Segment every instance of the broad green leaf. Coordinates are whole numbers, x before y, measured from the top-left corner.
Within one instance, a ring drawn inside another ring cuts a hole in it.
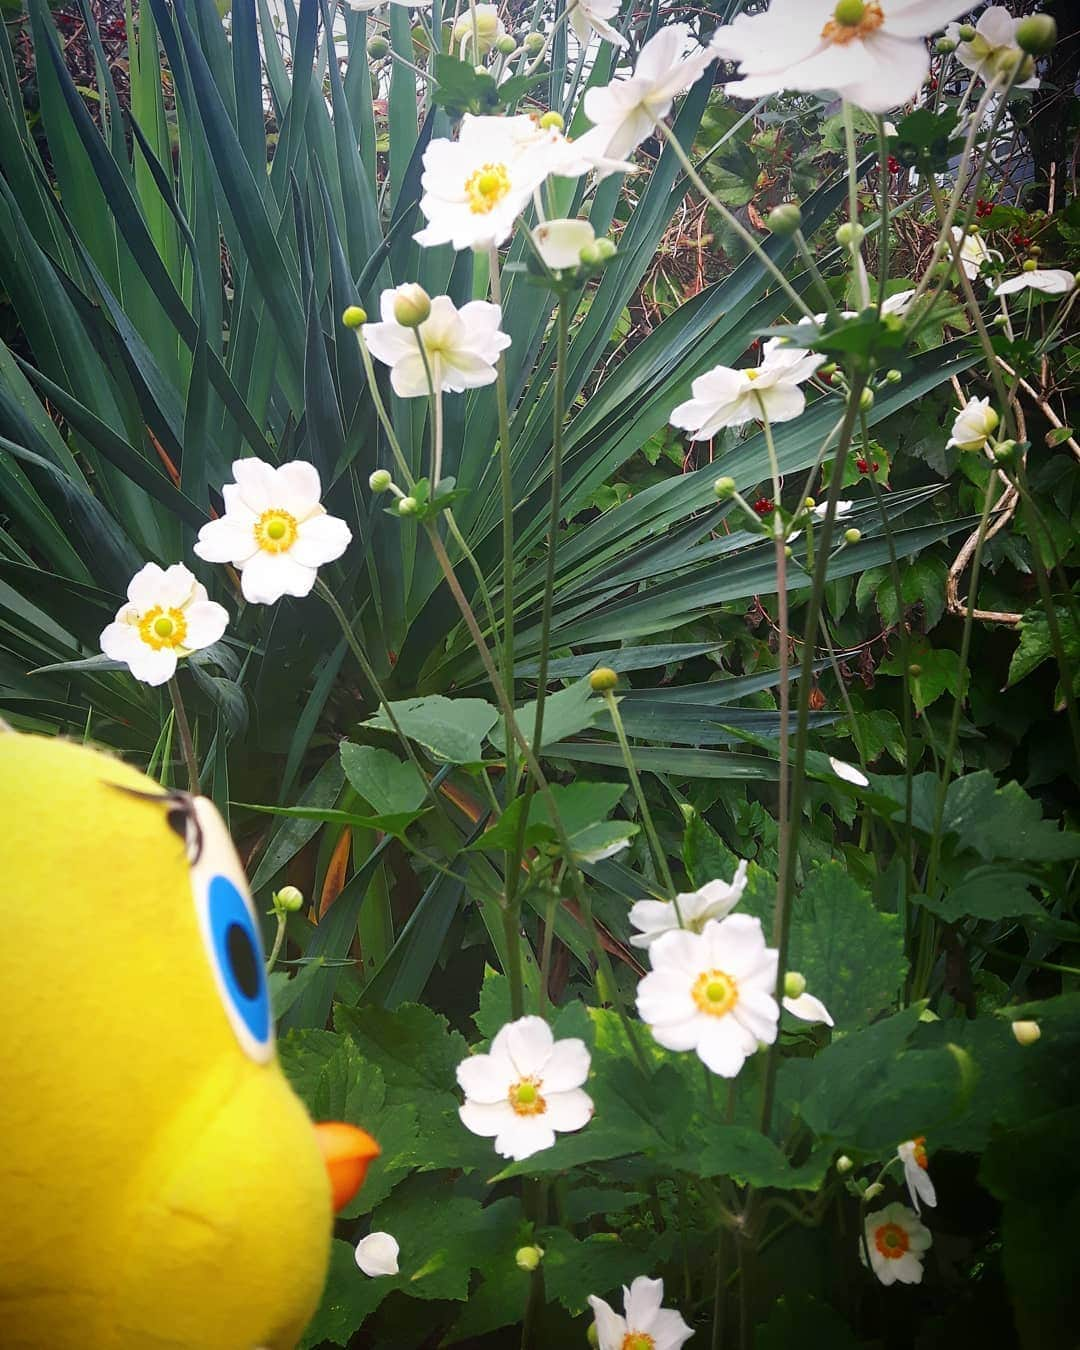
[[[554,784],[550,789],[558,815],[568,836],[573,854],[579,861],[596,861],[625,845],[640,829],[634,822],[605,819],[625,794],[625,785],[581,782],[566,785]],[[496,823],[474,843],[473,848],[494,849],[511,849],[516,842],[526,798],[518,797],[513,800]],[[529,818],[525,833],[525,845],[555,844],[558,840],[546,795],[534,794],[529,804]]]
[[[645,1269],[652,1269],[648,1250],[635,1234],[595,1233],[580,1240],[563,1229],[548,1228],[540,1231],[538,1240],[545,1253],[543,1264],[546,1296],[559,1302],[571,1313],[576,1315],[587,1311],[589,1295],[607,1296],[630,1282]]]
[[[420,809],[427,796],[426,786],[413,764],[400,760],[387,750],[344,741],[339,748],[341,762],[346,776],[353,789],[380,814],[394,814],[414,812]]]
[[[1037,880],[1026,873],[1007,870],[996,864],[974,868],[955,886],[947,888],[938,900],[927,896],[917,896],[917,902],[948,923],[955,923],[966,917],[994,920],[1044,914],[1043,908],[1032,895],[1030,888]]]
[[[494,725],[498,717],[496,709],[484,700],[473,698],[448,698],[439,694],[391,703],[390,707],[404,734],[426,748],[438,759],[458,764],[476,763],[482,760],[483,739]],[[392,731],[393,727],[383,708],[378,713],[363,724]]]
[[[1045,610],[1037,608],[1025,613],[1019,626],[1020,642],[1010,662],[1007,686],[1012,687],[1046,661],[1057,659],[1051,637],[1049,621]],[[1073,687],[1077,687],[1080,680],[1080,633],[1075,624],[1072,611],[1064,605],[1055,605],[1054,610],[1061,642]],[[1065,679],[1066,672],[1062,671],[1059,676]]]
[[[581,679],[569,687],[558,691],[545,698],[542,745],[547,748],[589,727],[604,710],[604,703],[592,690],[588,679]],[[521,733],[531,747],[535,728],[536,706],[535,701],[515,710],[515,720]],[[489,734],[489,740],[499,750],[505,753],[504,725],[500,719]]]
[[[959,653],[943,648],[935,648],[923,637],[909,644],[909,674],[912,697],[917,710],[921,713],[945,693],[957,696],[962,686],[966,690],[969,680],[969,673],[965,671],[961,680]],[[878,674],[903,677],[905,671],[902,655],[897,655],[878,666]]]
[[[355,1259],[355,1243],[334,1239],[331,1244],[330,1260],[326,1283],[320,1304],[301,1341],[302,1350],[312,1350],[326,1343],[343,1347],[349,1345],[354,1334],[398,1283],[396,1278],[384,1277],[373,1279],[364,1277],[358,1269]]]
[[[1080,834],[1060,830],[1056,821],[1043,819],[1041,805],[1026,794],[1017,782],[1009,782],[999,788],[993,773],[984,770],[955,779],[947,793],[943,823],[945,831],[957,835],[961,847],[973,849],[986,859],[1004,858],[1051,861],[1080,857]]]

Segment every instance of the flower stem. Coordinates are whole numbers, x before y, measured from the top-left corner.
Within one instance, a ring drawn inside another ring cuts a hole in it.
[[[271,973],[275,965],[284,941],[286,929],[286,916],[284,912],[279,911],[276,916],[277,925],[273,944],[265,968],[267,974]]]
[[[186,767],[188,780],[188,791],[193,795],[200,795],[200,785],[198,764],[191,731],[176,676],[167,681],[174,714],[174,718],[181,744],[182,752]]]
[[[634,761],[616,698],[611,690],[605,690],[603,696],[611,719],[641,816],[646,835],[657,872],[675,906],[677,919],[681,928],[682,918],[674,898],[676,893],[673,879],[668,862],[653,821]]]

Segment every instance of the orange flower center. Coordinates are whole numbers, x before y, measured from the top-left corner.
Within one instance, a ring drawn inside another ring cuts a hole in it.
[[[912,1142],[914,1146],[913,1153],[914,1159],[918,1166],[924,1170],[928,1170],[928,1157],[925,1145],[925,1136],[917,1136]]]
[[[838,0],[833,17],[826,23],[821,35],[826,42],[842,46],[867,37],[883,25],[884,17],[880,4],[873,0]]]
[[[298,524],[295,517],[282,509],[270,509],[263,512],[254,525],[254,533],[257,544],[261,550],[274,554],[285,552],[293,546],[298,536]]]
[[[738,986],[733,977],[722,971],[715,969],[701,973],[691,991],[693,999],[701,1011],[713,1016],[722,1016],[730,1012],[738,1000]]]
[[[897,1259],[903,1256],[909,1249],[909,1240],[907,1232],[900,1226],[894,1223],[888,1223],[876,1229],[874,1235],[875,1244],[880,1254],[889,1259]]]
[[[508,1093],[508,1099],[513,1110],[520,1116],[533,1116],[543,1114],[546,1110],[546,1102],[539,1090],[541,1083],[539,1079],[527,1076],[511,1086]]]
[[[138,621],[138,627],[141,640],[154,650],[160,650],[165,648],[174,649],[182,645],[187,633],[187,621],[183,611],[175,608],[166,609],[161,606],[156,606],[141,615]]]
[[[470,175],[464,185],[471,212],[475,214],[487,214],[509,193],[511,184],[508,169],[501,163],[489,163],[482,166]]]
[[[643,1332],[628,1332],[623,1339],[621,1350],[654,1350],[655,1344],[654,1338]]]

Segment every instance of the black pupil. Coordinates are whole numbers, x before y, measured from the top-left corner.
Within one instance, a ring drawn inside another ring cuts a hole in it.
[[[226,952],[236,983],[246,999],[254,999],[260,991],[260,969],[257,955],[248,930],[238,923],[233,922],[227,927],[225,938]]]

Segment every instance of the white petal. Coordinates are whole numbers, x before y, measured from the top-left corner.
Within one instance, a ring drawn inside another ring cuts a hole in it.
[[[503,1054],[480,1054],[470,1056],[457,1065],[456,1076],[460,1086],[471,1101],[482,1103],[495,1103],[507,1100],[509,1089],[518,1077],[511,1061]]]
[[[296,460],[287,462],[276,469],[274,487],[276,499],[272,504],[290,513],[299,520],[303,520],[321,500],[321,483],[319,474],[314,465],[308,462]]]
[[[710,1017],[700,1036],[696,1049],[699,1056],[709,1069],[721,1076],[729,1078],[735,1077],[741,1069],[748,1055],[756,1049],[756,1042],[731,1016],[719,1017]]]
[[[229,616],[226,608],[214,602],[204,600],[191,603],[185,611],[187,629],[184,641],[184,648],[189,651],[197,650],[210,646],[221,638],[228,624]]]
[[[619,1315],[602,1299],[590,1294],[588,1301],[593,1311],[598,1335],[599,1350],[621,1350],[628,1329],[626,1320]]]
[[[192,551],[207,562],[243,564],[258,551],[258,545],[252,526],[247,524],[237,524],[227,515],[217,520],[211,521],[201,527]]]
[[[708,1019],[695,1009],[692,1015],[681,1021],[653,1023],[642,1013],[643,1018],[647,1023],[654,1040],[664,1048],[677,1052],[687,1052],[696,1049],[705,1024]]]
[[[670,902],[647,899],[636,902],[631,908],[628,917],[631,924],[638,929],[639,933],[630,939],[632,945],[645,948],[651,945],[662,933],[679,927],[675,908]],[[686,897],[681,895],[677,897],[680,903],[680,911],[686,919],[686,913],[682,903]]]
[[[164,570],[156,603],[168,608],[182,608],[195,598],[195,591],[198,586],[197,580],[188,568],[182,564],[173,564]]]
[[[482,1137],[496,1137],[518,1119],[509,1102],[483,1103],[467,1100],[459,1109],[459,1116],[463,1124],[473,1133]]]
[[[590,1054],[585,1042],[577,1038],[567,1038],[555,1042],[542,1074],[544,1096],[553,1093],[560,1093],[579,1088],[587,1081],[590,1068]]]
[[[112,660],[127,663],[132,655],[137,655],[140,649],[145,646],[136,627],[129,623],[115,621],[107,626],[100,635],[99,642],[103,654]]]
[[[708,950],[705,946],[701,935],[688,930],[675,929],[661,935],[653,944],[650,950],[650,959],[654,971],[669,970],[696,975],[708,967]]]
[[[543,1117],[547,1125],[554,1130],[560,1132],[572,1132],[583,1128],[592,1118],[594,1107],[591,1097],[579,1088],[567,1091],[550,1093],[545,1092],[546,1110]]]
[[[544,1019],[534,1016],[525,1016],[506,1026],[506,1048],[518,1072],[521,1077],[542,1077],[544,1069],[552,1053],[553,1045],[553,1036],[550,1028]]]
[[[521,1161],[554,1145],[556,1136],[544,1116],[518,1116],[511,1110],[512,1119],[495,1139],[495,1151],[501,1156]]]
[[[126,660],[133,676],[143,682],[153,686],[158,686],[167,682],[176,673],[177,657],[174,650],[165,647],[157,651],[141,643],[139,650],[133,650]]]
[[[317,567],[330,563],[343,555],[352,540],[351,531],[344,521],[339,518],[322,513],[310,517],[299,525],[297,539],[288,552],[290,558],[306,567]]]
[[[129,583],[127,592],[128,600],[140,611],[148,610],[158,603],[164,575],[163,569],[157,564],[152,562],[147,564],[134,575]]]
[[[834,757],[829,756],[829,764],[835,774],[843,780],[857,786],[864,788],[870,786],[870,780],[860,769]]]
[[[309,594],[314,584],[317,574],[316,569],[303,566],[292,559],[289,553],[271,554],[260,550],[244,564],[241,574],[241,586],[244,597],[250,603],[273,604],[285,596],[303,597]]]
[[[790,1013],[800,1019],[810,1022],[821,1022],[833,1027],[834,1022],[826,1007],[819,999],[805,992],[797,997],[783,997],[783,1006]]]
[[[257,515],[277,504],[274,499],[276,478],[273,466],[255,457],[233,461],[232,472],[243,502]]]
[[[633,1332],[649,1333],[663,1300],[664,1286],[662,1280],[640,1276],[635,1278],[626,1293],[624,1300],[624,1310],[628,1326]]]
[[[641,979],[637,989],[636,1002],[640,1016],[652,1026],[684,1021],[697,1015],[698,1009],[691,994],[694,977],[680,971],[654,970]]]
[[[399,1274],[398,1258],[400,1251],[399,1243],[393,1236],[385,1232],[378,1231],[370,1233],[358,1242],[355,1251],[356,1263],[363,1273],[369,1277],[392,1276]]]
[[[744,983],[739,986],[739,996],[732,1013],[736,1018],[758,1042],[770,1044],[776,1039],[779,1017],[779,1010],[771,993]]]

